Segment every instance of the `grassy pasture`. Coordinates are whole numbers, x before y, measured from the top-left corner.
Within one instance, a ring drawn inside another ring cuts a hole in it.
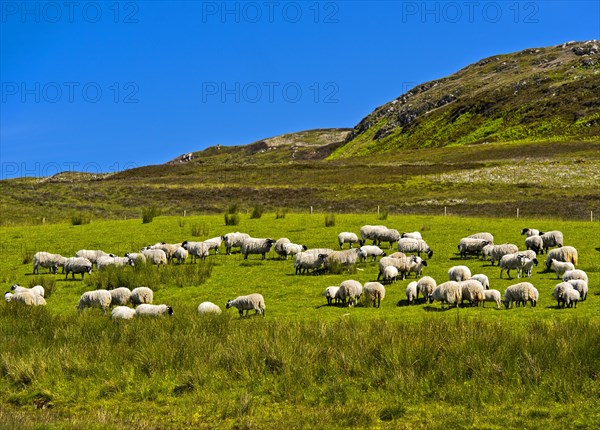
[[[325,227],[325,214],[304,215],[290,212],[282,220],[267,212],[259,220],[243,214],[237,227],[224,227],[222,215],[191,217],[158,217],[146,225],[139,220],[97,221],[82,225],[57,224],[0,228],[0,278],[6,290],[14,282],[27,286],[40,282],[52,291],[45,308],[25,309],[0,304],[0,427],[131,428],[428,428],[449,427],[508,428],[596,428],[600,422],[600,310],[599,223],[576,221],[390,215],[384,222],[371,215],[336,214],[334,227]],[[405,306],[405,288],[410,279],[390,286],[379,310],[364,304],[355,308],[326,307],[323,289],[350,278],[365,282],[377,278],[377,263],[358,264],[356,273],[318,276],[295,276],[292,261],[278,260],[272,252],[263,262],[259,256],[217,255],[193,267],[167,267],[161,276],[146,273],[155,290],[155,302],[172,304],[176,315],[167,319],[114,323],[94,309],[77,314],[75,307],[81,293],[98,285],[98,274],[73,281],[56,274],[31,275],[32,265],[25,257],[41,250],[72,256],[78,249],[101,249],[121,255],[159,241],[200,240],[233,231],[244,231],[256,237],[286,237],[310,247],[337,247],[337,232],[358,231],[361,225],[382,223],[402,231],[420,230],[434,252],[424,273],[442,282],[450,265],[467,264],[473,273],[486,273],[493,288],[501,291],[518,280],[499,279],[499,269],[477,259],[459,260],[455,249],[460,238],[480,230],[494,233],[497,243],[511,242],[523,247],[520,228],[558,229],[579,252],[579,266],[590,275],[589,298],[575,309],[557,309],[551,297],[557,276],[538,265],[530,281],[540,290],[539,306],[496,311],[492,306],[441,310],[440,304]],[[253,292],[263,293],[266,303],[266,318],[238,318],[236,310],[224,311],[225,300]],[[215,318],[198,318],[195,307],[205,299],[221,305],[225,314]],[[194,238],[192,231],[206,233]]]

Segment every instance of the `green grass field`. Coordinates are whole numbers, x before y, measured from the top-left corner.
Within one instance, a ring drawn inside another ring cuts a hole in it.
[[[282,220],[267,212],[258,220],[242,214],[240,225],[225,228],[222,216],[158,217],[146,225],[139,219],[123,221],[94,221],[84,225],[61,224],[0,227],[0,278],[6,291],[13,282],[26,286],[42,283],[48,291],[47,307],[26,309],[4,303],[0,304],[0,428],[335,428],[597,428],[600,424],[600,223],[578,221],[417,216],[391,216],[379,222],[374,215],[336,215],[334,227],[325,227],[325,214],[288,214]],[[327,307],[323,289],[349,278],[364,282],[377,278],[377,263],[358,264],[355,273],[317,276],[294,275],[293,261],[278,260],[272,252],[265,261],[253,255],[246,262],[239,254],[211,256],[196,267],[166,267],[164,276],[146,275],[155,290],[154,302],[172,305],[175,313],[171,318],[114,322],[97,310],[75,311],[79,296],[103,280],[96,272],[83,280],[66,280],[59,274],[32,275],[32,262],[22,263],[39,250],[71,256],[79,249],[101,249],[121,255],[159,241],[201,240],[232,231],[243,231],[255,237],[285,237],[309,247],[336,247],[339,231],[356,231],[364,224],[384,224],[402,231],[419,230],[435,253],[424,273],[443,283],[451,266],[465,263],[473,272],[489,275],[491,288],[503,291],[518,280],[499,279],[499,269],[475,258],[460,261],[455,248],[461,237],[480,231],[493,232],[496,243],[513,242],[523,249],[524,237],[518,234],[523,227],[563,231],[566,243],[579,250],[579,268],[586,271],[590,279],[588,299],[575,309],[557,309],[551,295],[557,275],[544,271],[542,260],[530,280],[541,292],[537,308],[496,309],[492,306],[441,310],[441,304],[406,306],[404,290],[411,279],[390,285],[379,310],[364,303],[355,308]],[[266,303],[266,317],[239,318],[235,309],[224,310],[227,299],[254,292],[262,292]],[[202,318],[195,313],[198,303],[209,300],[224,308],[222,316]]]

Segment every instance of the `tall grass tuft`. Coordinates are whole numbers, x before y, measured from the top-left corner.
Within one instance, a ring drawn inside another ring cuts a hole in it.
[[[388,219],[389,211],[388,209],[383,209],[385,210],[380,211],[377,218],[379,220],[386,220]]]
[[[75,213],[71,215],[71,224],[74,226],[81,225],[90,224],[91,220],[91,214],[84,212],[78,212],[80,213]]]
[[[160,216],[161,212],[159,208],[155,206],[150,206],[152,207],[143,208],[142,211],[142,223],[146,224],[147,223],[151,223],[155,217]]]
[[[206,223],[202,223],[204,224],[196,224],[192,225],[191,230],[191,235],[195,237],[206,236],[208,235],[209,231],[208,227],[207,227]]]
[[[325,226],[327,227],[331,227],[335,226],[335,214],[327,214],[325,217]]]
[[[52,296],[53,292],[57,290],[56,279],[52,277],[43,276],[37,275],[39,276],[35,276],[29,280],[29,288],[37,285],[41,285],[44,289],[45,294],[45,298],[48,298]]]
[[[233,204],[229,206],[224,215],[224,219],[226,227],[227,226],[233,226],[238,225],[240,220],[239,213],[239,205],[237,204]]]
[[[275,215],[275,219],[284,219],[287,213],[287,209],[283,208],[278,208],[276,211]]]
[[[257,219],[261,218],[263,213],[264,209],[262,205],[255,205],[250,216],[251,219]]]
[[[26,250],[22,252],[22,264],[29,264],[32,262],[33,256],[33,252],[28,250]]]

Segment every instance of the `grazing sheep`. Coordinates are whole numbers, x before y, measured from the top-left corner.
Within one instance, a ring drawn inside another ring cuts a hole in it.
[[[416,281],[412,281],[407,285],[405,293],[406,293],[407,300],[409,305],[414,303],[416,301],[418,292],[418,284]]]
[[[559,248],[563,246],[563,236],[562,232],[558,231],[552,231],[545,233],[540,236],[542,238],[544,250],[547,254],[549,247],[553,247],[557,246]]]
[[[296,274],[304,274],[308,272],[308,270],[312,270],[313,273],[318,273],[319,268],[325,261],[327,257],[327,254],[318,254],[316,255],[312,253],[307,251],[308,252],[303,252],[296,255],[294,265]]]
[[[168,262],[166,253],[161,249],[143,249],[141,252],[149,263],[159,266],[165,266]]]
[[[254,310],[255,314],[261,314],[264,318],[265,312],[265,305],[263,295],[256,293],[248,295],[239,296],[233,300],[229,300],[226,305],[226,309],[233,307],[237,308],[239,312],[240,317],[244,316],[243,315],[243,311],[246,310],[246,317],[248,314],[249,310]]]
[[[500,291],[496,290],[484,290],[484,296],[483,307],[485,307],[485,302],[492,302],[496,304],[496,308],[499,309],[501,304],[501,295]]]
[[[327,300],[328,305],[331,305],[335,300],[335,303],[338,303],[340,299],[337,297],[338,289],[339,291],[339,286],[330,286],[325,289],[325,296]]]
[[[136,309],[131,308],[126,306],[117,306],[112,310],[111,317],[112,320],[118,320],[133,319],[136,314]]]
[[[490,252],[490,257],[491,265],[493,266],[495,261],[499,261],[504,255],[518,253],[518,246],[513,244],[506,243],[501,245],[494,245]]]
[[[401,238],[410,238],[415,239],[422,240],[422,237],[420,232],[416,231],[414,232],[405,232],[401,234]]]
[[[138,266],[146,264],[147,260],[145,255],[141,253],[126,253],[125,256],[126,257],[131,261],[133,266]]]
[[[538,290],[530,283],[526,282],[522,282],[517,284],[510,286],[506,289],[504,297],[504,304],[506,308],[512,308],[512,303],[516,301],[517,307],[521,304],[526,308],[526,302],[529,301],[531,302],[531,307],[535,307],[539,296]]]
[[[287,257],[287,256],[284,249],[284,245],[292,242],[289,239],[284,237],[279,239],[275,242],[274,247],[273,247],[276,254],[278,254],[280,258]]]
[[[500,272],[500,279],[502,279],[503,272],[506,270],[508,278],[511,278],[510,274],[510,270],[517,270],[517,278],[520,278],[521,271],[524,265],[524,260],[526,257],[522,254],[518,253],[516,254],[509,254],[502,257],[499,262]]]
[[[386,229],[385,230],[381,229],[375,231],[376,242],[378,243],[373,243],[379,245],[383,242],[389,242],[389,248],[391,249],[394,243],[398,242],[400,238],[400,233],[395,229]]]
[[[563,275],[563,281],[567,282],[570,280],[584,280],[587,284],[588,280],[588,277],[584,270],[574,269],[576,270],[572,270],[566,271]]]
[[[537,254],[543,252],[543,241],[541,237],[542,236],[535,235],[537,236],[528,236],[525,240],[525,246],[527,250],[531,250],[535,252]]]
[[[156,243],[158,244],[147,246],[146,249],[153,249],[160,250],[164,251],[167,259],[167,262],[170,263],[177,248],[178,248],[182,245],[180,244],[171,244],[163,242]]]
[[[461,258],[466,259],[468,254],[480,255],[482,248],[488,245],[493,243],[484,239],[467,237],[469,238],[462,238],[458,245],[458,250]]]
[[[485,290],[489,289],[489,278],[484,274],[474,274],[476,275],[472,275],[470,279],[473,279],[479,281],[482,285]]]
[[[378,256],[383,257],[387,254],[376,245],[364,245],[359,248],[358,254],[360,261],[366,261],[367,257],[371,257],[371,261],[374,262]]]
[[[361,227],[360,232],[361,237],[364,244],[369,239],[373,241],[372,245],[378,245],[378,234],[387,230],[387,227],[382,225],[372,226],[374,225],[366,225]]]
[[[326,257],[324,265],[326,269],[330,269],[332,265],[345,266],[349,270],[351,266],[357,262],[360,249],[358,248],[339,251],[335,251],[330,254]]]
[[[184,246],[180,246],[174,251],[173,255],[173,259],[179,264],[184,264],[187,259],[189,255],[189,251],[182,247]]]
[[[431,302],[434,300],[440,301],[442,305],[442,308],[444,308],[444,304],[448,304],[449,308],[452,303],[457,307],[462,298],[462,289],[458,282],[452,281],[447,281],[437,286],[434,290],[431,297]]]
[[[188,253],[191,257],[191,262],[195,264],[197,259],[204,260],[209,254],[209,250],[210,248],[208,243],[202,242],[191,242],[186,240],[181,245],[184,249],[188,251]]]
[[[109,254],[101,250],[87,250],[83,249],[76,252],[75,257],[80,257],[85,258],[94,264],[95,264],[98,258],[102,256],[106,256],[109,255]]]
[[[136,316],[156,316],[169,315],[169,316],[173,315],[173,311],[172,307],[164,304],[159,305],[147,304],[140,304],[135,310]]]
[[[556,259],[552,259],[551,262],[551,268],[553,268],[557,276],[557,279],[559,279],[563,276],[565,272],[571,270],[575,270],[574,266],[572,263],[568,262],[557,261]]]
[[[415,262],[417,257],[413,256],[409,257],[404,256],[400,258],[388,257],[384,257],[380,259],[379,264],[379,272],[377,280],[379,281],[383,275],[386,266],[394,266],[398,271],[398,273],[401,277],[401,279],[405,279],[407,274],[410,271],[411,263]]]
[[[363,288],[359,281],[352,280],[347,280],[342,282],[336,296],[339,298],[344,306],[346,305],[351,306],[358,303],[358,301],[363,292]]]
[[[14,302],[22,304],[29,306],[33,306],[46,305],[45,298],[34,293],[30,290],[24,290],[19,292],[14,293],[7,292],[4,297],[6,302]]]
[[[37,296],[41,297],[45,297],[45,290],[43,286],[39,285],[33,286],[35,287],[27,288],[23,287],[17,284],[13,284],[10,289],[16,294],[18,293],[25,292],[30,292]]]
[[[123,267],[129,265],[133,266],[133,262],[127,257],[102,256],[97,259],[96,264],[98,271],[104,270],[106,267],[110,266]]]
[[[479,302],[483,302],[485,299],[484,288],[482,284],[477,280],[473,279],[469,279],[469,280],[458,282],[462,290],[461,293],[461,304],[463,304],[465,300],[469,301],[472,306],[478,306]]]
[[[392,266],[387,266],[384,268],[383,275],[383,282],[387,284],[390,284],[396,282],[398,274],[398,270],[396,267]]]
[[[535,229],[525,228],[523,228],[520,233],[522,235],[526,235],[526,237],[538,236],[542,234],[539,230]]]
[[[134,306],[142,304],[151,304],[153,300],[153,293],[151,289],[147,287],[137,287],[131,291],[131,302]]]
[[[357,243],[359,247],[363,245],[363,240],[359,240],[357,235],[355,233],[349,232],[342,232],[338,234],[338,241],[340,249],[342,249],[344,243],[349,243],[349,247],[352,248],[354,243]]]
[[[211,302],[206,301],[201,303],[197,306],[197,310],[198,314],[202,315],[209,314],[221,314],[222,312],[221,308],[217,305]]]
[[[308,248],[304,245],[292,243],[285,243],[283,246],[283,253],[285,257],[286,261],[290,255],[294,255],[294,256],[301,252],[306,251]]]
[[[461,266],[455,266],[451,267],[448,271],[448,277],[450,281],[460,282],[465,281],[471,278],[471,273],[470,269],[466,266],[459,265]]]
[[[482,239],[489,242],[491,244],[495,243],[494,242],[494,238],[492,234],[487,232],[483,232],[479,233],[476,233],[469,236],[467,238]]]
[[[71,257],[66,259],[64,266],[65,276],[66,280],[68,276],[71,272],[73,280],[75,278],[75,274],[81,274],[83,279],[85,273],[91,274],[92,270],[92,263],[89,259],[82,257]]]
[[[412,256],[411,259],[408,269],[407,275],[411,273],[415,273],[415,277],[420,277],[422,274],[423,267],[429,266],[428,265],[428,263],[417,256]]]
[[[494,247],[494,245],[488,244],[483,247],[481,251],[481,258],[484,262],[485,261],[489,260],[491,253],[491,252]]]
[[[82,294],[77,308],[80,311],[87,307],[94,308],[92,307],[97,307],[102,309],[104,314],[110,306],[112,300],[111,293],[107,290],[94,290],[92,291],[88,291]]]
[[[131,298],[132,292],[128,288],[124,287],[119,287],[110,291],[111,299],[111,306],[125,306],[131,302]]]
[[[363,292],[366,298],[372,301],[373,307],[380,308],[380,303],[385,297],[385,287],[381,283],[377,282],[368,282],[364,284]]]
[[[560,282],[554,287],[553,292],[553,297],[557,302],[557,307],[563,307],[565,303],[563,296],[564,291],[568,289],[574,289],[573,285],[567,282]]]
[[[241,247],[245,239],[250,238],[250,236],[245,233],[236,232],[234,233],[228,233],[222,236],[225,246],[227,255],[230,255],[233,247]]]
[[[213,249],[214,249],[215,253],[215,255],[218,254],[220,246],[221,246],[222,242],[223,241],[221,236],[217,236],[206,240],[203,242],[208,245],[208,249],[209,251]]]
[[[398,251],[405,253],[417,253],[419,258],[422,252],[426,254],[428,258],[432,258],[433,252],[424,240],[420,239],[406,238],[401,238],[398,242]]]
[[[432,296],[433,292],[437,286],[436,280],[429,276],[425,276],[417,281],[417,292],[416,296],[417,300],[420,292],[425,300],[425,302],[429,301],[431,304],[433,301]]]
[[[64,265],[67,259],[59,254],[53,254],[46,252],[36,252],[33,257],[33,274],[39,274],[39,268],[42,267],[49,269],[50,272],[56,274],[58,267],[63,267],[64,272]]]
[[[578,252],[574,247],[570,246],[563,246],[563,247],[551,250],[547,255],[545,263],[547,270],[550,270],[552,259],[559,261],[565,262],[569,262],[576,266],[578,262]]]
[[[534,264],[536,267],[538,264],[538,260],[535,258],[532,259],[527,257],[524,257],[522,263],[521,273],[527,276],[527,277],[531,277],[532,272]]]
[[[266,253],[268,253],[275,242],[275,240],[268,238],[264,239],[260,238],[248,238],[243,241],[241,248],[241,252],[244,256],[244,259],[247,259],[249,254],[258,254],[262,255],[263,261],[266,257]]]
[[[568,281],[567,282],[572,285],[574,289],[578,291],[580,294],[581,301],[585,301],[587,297],[588,289],[588,284],[585,280],[577,279],[572,279]]]
[[[565,289],[563,292],[563,298],[565,305],[569,308],[573,307],[577,308],[577,303],[580,299],[580,294],[578,290],[574,289]]]

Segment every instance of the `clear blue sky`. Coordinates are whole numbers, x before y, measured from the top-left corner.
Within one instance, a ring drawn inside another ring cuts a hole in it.
[[[259,1],[254,2],[62,1],[49,2],[1,1],[0,41],[1,107],[0,116],[0,177],[52,175],[61,170],[113,171],[134,166],[162,163],[181,154],[218,144],[227,145],[243,144],[279,134],[315,128],[352,127],[376,107],[396,97],[418,83],[446,76],[473,62],[492,55],[579,40],[600,39],[600,9],[598,1],[529,1],[381,2],[337,1],[329,2]]]

